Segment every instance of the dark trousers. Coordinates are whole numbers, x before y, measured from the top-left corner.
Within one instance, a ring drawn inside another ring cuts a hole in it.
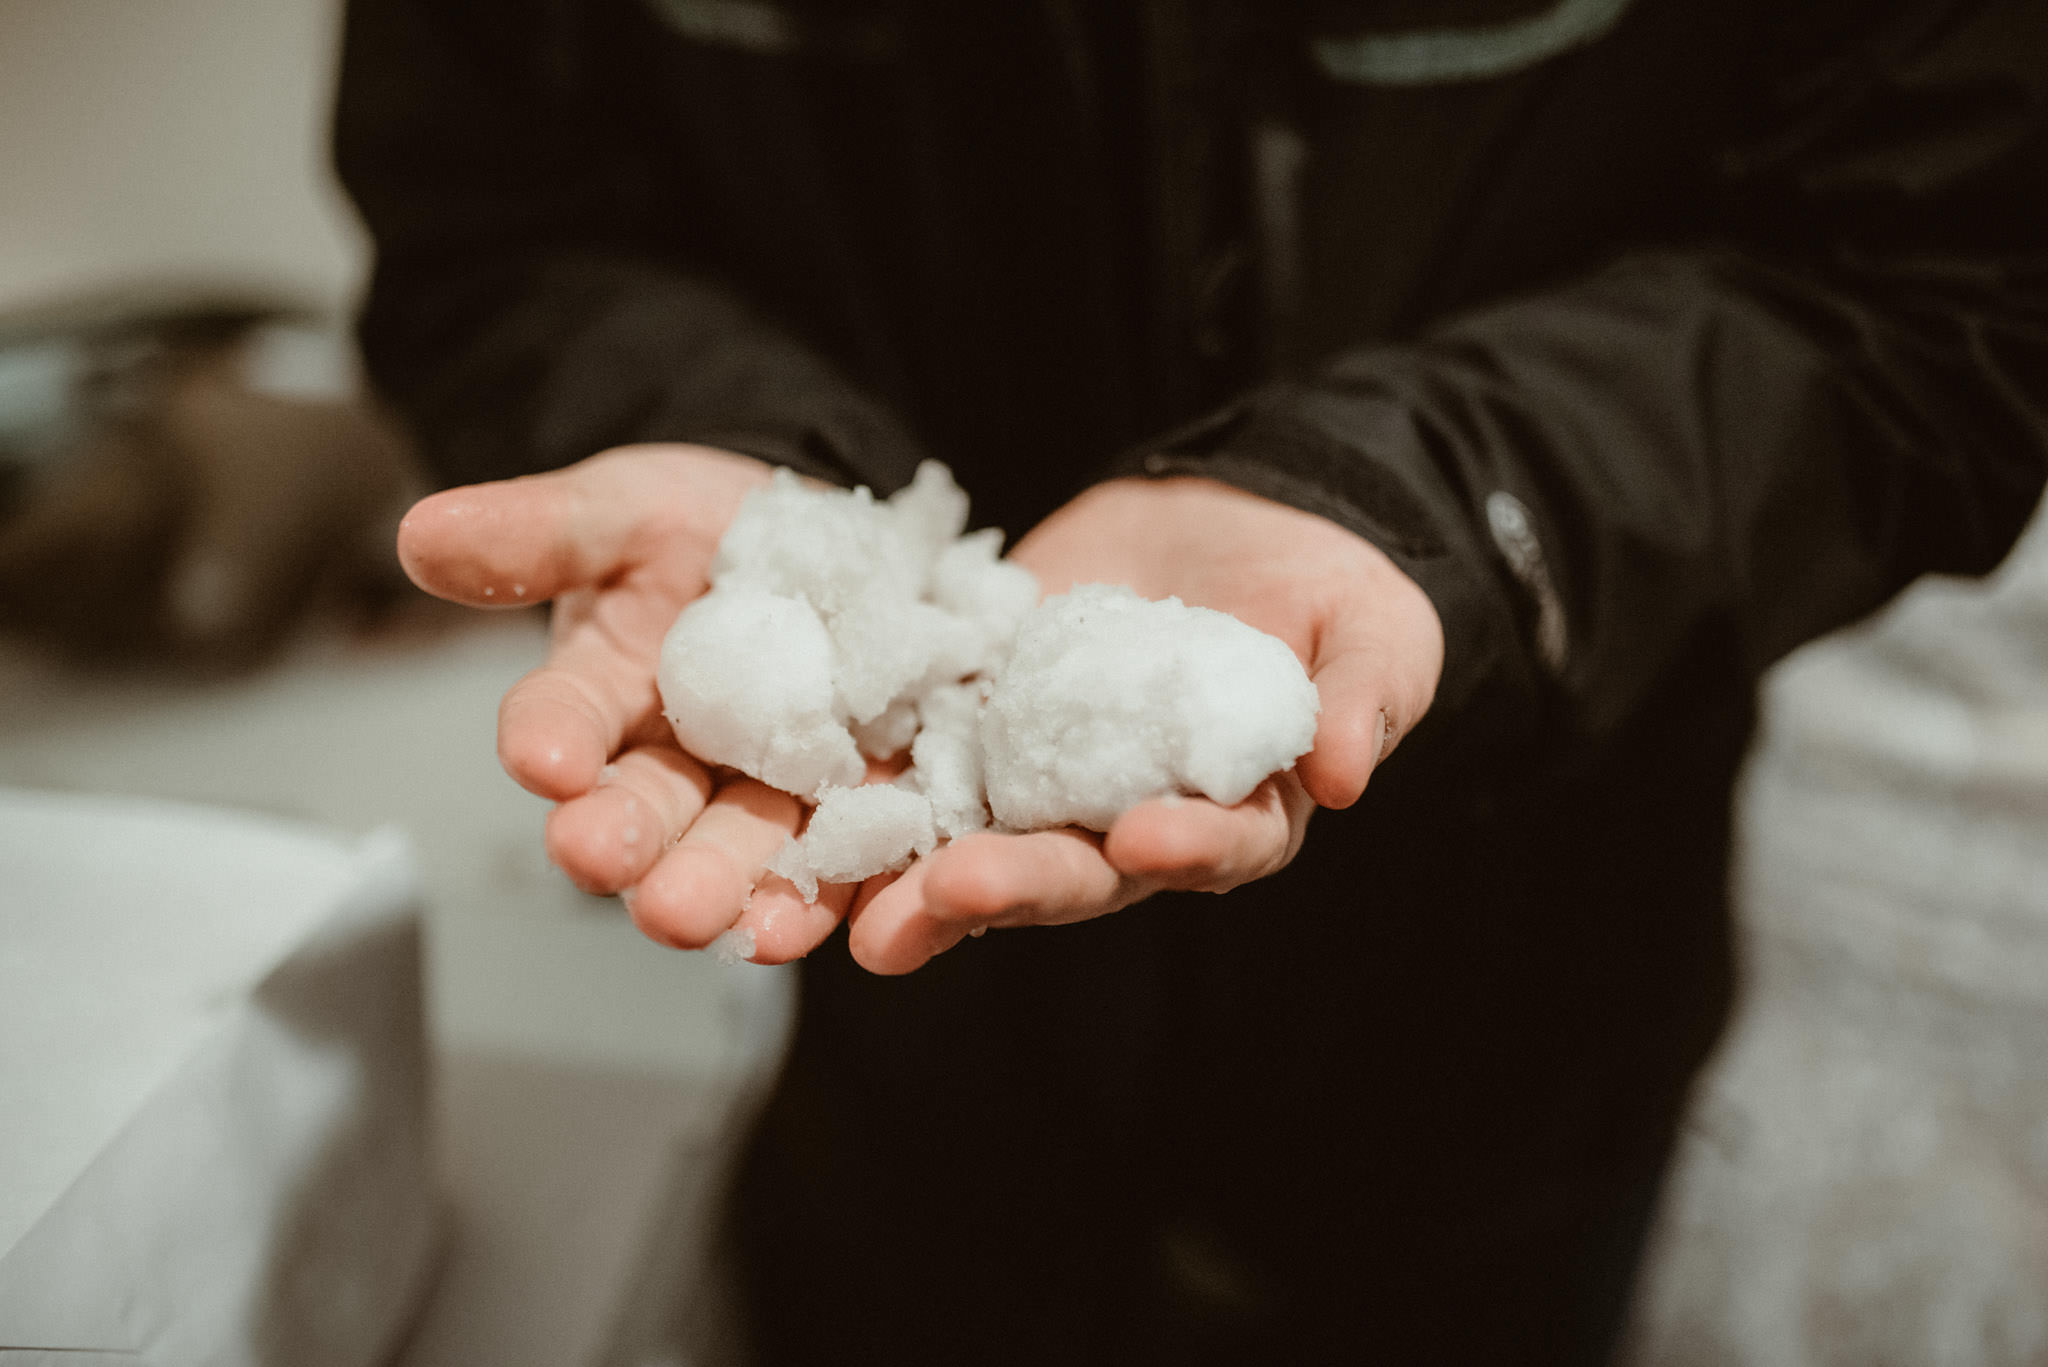
[[[902,980],[866,976],[834,942],[808,962],[797,1044],[746,1161],[732,1211],[754,1337],[765,1367],[834,1363],[945,1364],[1334,1362],[1596,1364],[1610,1352],[1687,1082],[1726,1008],[1727,960],[1717,849],[1698,849],[1697,897],[1628,908],[1595,898],[1618,861],[1559,860],[1576,889],[1529,873],[1538,849],[1557,854],[1555,823],[1517,818],[1518,836],[1444,806],[1416,808],[1441,838],[1447,811],[1473,843],[1406,844],[1385,800],[1373,811],[1319,815],[1307,858],[1279,877],[1225,897],[1167,896],[1083,927],[991,933]]]

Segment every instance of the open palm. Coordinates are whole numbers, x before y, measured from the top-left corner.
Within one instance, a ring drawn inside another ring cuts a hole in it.
[[[713,771],[680,749],[661,713],[654,673],[662,639],[681,609],[706,591],[716,545],[745,495],[771,477],[761,461],[699,446],[649,444],[605,452],[560,472],[446,491],[423,501],[404,519],[398,545],[407,572],[429,592],[477,608],[555,602],[549,659],[507,693],[498,715],[500,761],[521,785],[558,803],[546,828],[550,857],[584,889],[626,893],[635,922],[653,939],[680,948],[702,948],[730,928],[749,933],[756,962],[783,962],[810,952],[849,914],[853,956],[875,972],[907,972],[983,928],[1070,922],[1108,913],[1167,887],[1220,892],[1283,868],[1300,847],[1312,808],[1353,803],[1382,755],[1426,711],[1442,665],[1442,632],[1427,598],[1377,548],[1331,522],[1207,480],[1117,481],[1090,490],[1037,527],[1014,552],[1050,592],[1099,581],[1226,611],[1287,641],[1314,678],[1323,707],[1311,752],[1231,808],[1198,799],[1154,799],[1123,815],[1105,836],[1077,829],[970,836],[865,886],[826,885],[813,905],[762,867],[804,817],[797,800],[749,778]]]
[[[1105,835],[1072,828],[1019,835],[983,834],[965,837],[913,865],[901,877],[870,880],[852,907],[851,949],[858,961],[877,972],[906,972],[983,928],[1071,922],[1111,912],[1165,888],[1222,892],[1285,867],[1299,849],[1314,806],[1343,807],[1357,801],[1379,759],[1427,710],[1441,671],[1444,637],[1427,596],[1376,547],[1337,524],[1210,480],[1114,481],[1087,491],[1031,532],[1013,552],[1051,594],[1083,582],[1124,583],[1150,599],[1174,595],[1191,604],[1223,610],[1286,641],[1316,683],[1322,708],[1312,749],[1293,770],[1267,779],[1244,801],[1228,808],[1201,799],[1155,798],[1122,815]]]
[[[661,713],[655,675],[661,641],[680,610],[704,592],[717,543],[746,493],[770,480],[770,468],[757,460],[703,447],[671,444],[618,447],[558,472],[444,491],[418,503],[399,529],[399,556],[415,583],[439,596],[476,607],[513,607],[551,600],[555,603],[548,660],[510,689],[499,708],[498,749],[505,770],[526,789],[559,803],[546,825],[549,855],[579,886],[596,893],[626,892],[635,921],[651,938],[681,948],[701,948],[738,921],[756,933],[756,958],[766,963],[801,956],[831,932],[852,899],[853,887],[830,887],[810,906],[779,878],[754,896],[763,865],[802,819],[797,800],[746,777],[714,772],[680,749]]]

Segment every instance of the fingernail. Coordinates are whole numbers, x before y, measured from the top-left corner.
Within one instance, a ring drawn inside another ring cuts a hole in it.
[[[1390,724],[1388,716],[1383,708],[1377,714],[1375,729],[1374,762],[1375,766],[1384,755],[1390,734]]]
[[[968,933],[971,938],[981,938],[986,932],[988,927],[984,924],[971,928]]]

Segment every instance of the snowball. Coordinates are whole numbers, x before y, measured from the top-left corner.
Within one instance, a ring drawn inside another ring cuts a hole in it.
[[[1241,801],[1266,776],[1286,767],[1312,746],[1319,703],[1312,683],[1287,645],[1221,612],[1183,605],[1178,599],[1150,602],[1123,588],[1088,585],[1042,603],[1025,618],[981,714],[989,808],[1004,828],[1026,830],[1073,823],[1105,831],[1123,811],[1152,796],[1192,790],[1226,805]]]
[[[684,748],[704,761],[731,766],[785,791],[807,796],[825,785],[859,783],[866,766],[841,717],[833,683],[833,642],[816,612],[805,602],[741,583],[719,585],[684,609],[663,642],[657,678],[664,712]]]
[[[815,900],[817,882],[854,882],[905,866],[913,856],[929,853],[937,844],[932,804],[925,796],[906,787],[886,784],[826,788],[801,839],[787,842],[767,867],[794,883],[807,901]]]

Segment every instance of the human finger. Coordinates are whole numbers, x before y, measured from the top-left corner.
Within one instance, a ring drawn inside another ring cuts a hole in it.
[[[1442,636],[1433,608],[1416,585],[1396,573],[1373,596],[1357,596],[1331,613],[1321,626],[1308,667],[1322,706],[1311,751],[1297,762],[1297,771],[1311,796],[1323,807],[1342,808],[1357,802],[1376,767],[1421,719],[1431,704],[1442,663]]]
[[[1369,638],[1334,643],[1318,654],[1311,671],[1321,706],[1311,750],[1297,761],[1297,770],[1307,790],[1321,806],[1345,808],[1357,802],[1387,747],[1390,725],[1386,653]]]
[[[587,462],[557,471],[442,491],[419,501],[401,521],[397,542],[400,562],[414,582],[429,593],[474,607],[514,607],[545,600],[564,590],[602,582],[624,560],[646,514],[645,500],[605,495],[621,486],[615,467]]]
[[[693,544],[706,564],[731,512],[748,489],[768,479],[769,467],[752,458],[686,445],[626,447],[604,452],[561,470],[443,491],[418,502],[401,521],[398,537],[399,560],[415,583],[430,593],[475,607],[519,606],[608,581],[625,565],[646,558],[656,542],[672,549],[679,538]]]
[[[1266,779],[1241,803],[1226,807],[1204,799],[1166,797],[1146,802],[1120,816],[1104,839],[1104,856],[1121,874],[1166,888],[1220,893],[1284,868],[1298,850],[1313,803],[1292,773]]]
[[[806,902],[796,887],[778,874],[764,874],[732,930],[737,933],[746,958],[757,964],[782,964],[804,957],[824,942],[844,919],[860,884],[821,884],[814,902]]]
[[[1058,924],[1089,918],[1135,899],[1122,876],[1103,856],[1103,836],[1073,826],[1014,835],[983,832],[963,838],[928,857],[923,891],[928,910],[940,919],[973,925]]]
[[[652,586],[626,583],[599,591],[579,590],[557,601],[547,662],[517,682],[501,702],[498,723],[498,752],[504,769],[526,789],[561,802],[580,795],[595,783],[599,772],[627,737],[639,731],[655,732],[659,708],[655,671],[660,642],[681,604]]]
[[[965,939],[977,927],[965,921],[945,921],[931,915],[924,902],[924,886],[931,859],[918,859],[901,873],[867,879],[854,897],[848,915],[850,953],[861,966],[876,974],[897,975],[911,972]]]
[[[778,874],[768,873],[759,880],[741,916],[732,928],[744,957],[757,964],[781,964],[803,957],[823,942],[846,916],[861,883],[819,883],[814,900],[806,901],[795,885]],[[867,760],[866,783],[891,783],[907,766],[907,756]]]
[[[629,747],[601,771],[595,788],[555,808],[547,822],[546,843],[550,859],[584,890],[607,895],[639,882],[665,850],[699,817],[710,799],[714,781],[704,766],[671,743],[654,743]]]
[[[801,813],[796,799],[750,778],[734,778],[721,786],[682,837],[661,856],[626,900],[635,924],[653,940],[676,948],[701,949],[738,921],[768,861],[798,825]]]
[[[965,837],[913,864],[900,878],[868,897],[855,900],[848,945],[857,962],[877,973],[908,973],[974,930],[995,926],[1069,923],[1113,911],[1151,890],[1124,879],[1104,858],[1099,835],[1069,828],[1018,835],[984,833]]]

